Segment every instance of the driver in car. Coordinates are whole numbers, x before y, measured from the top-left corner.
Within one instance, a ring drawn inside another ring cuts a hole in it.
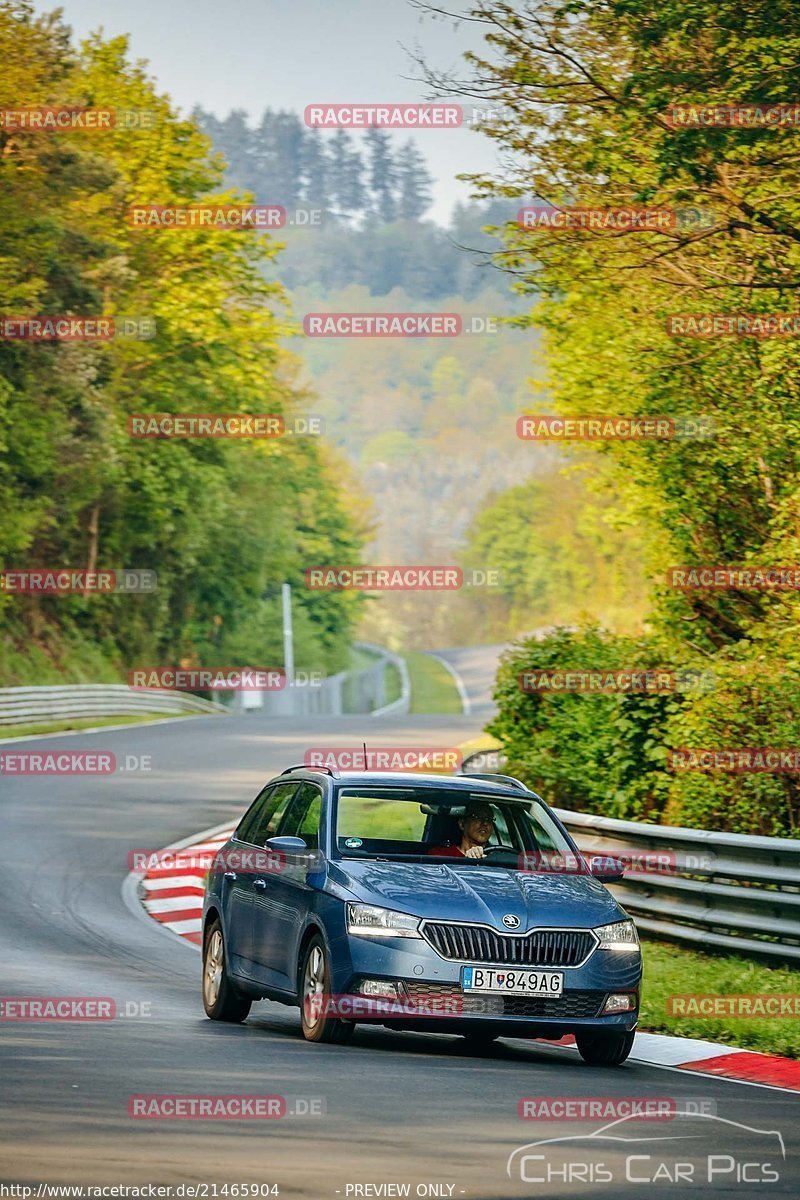
[[[458,824],[462,832],[461,844],[452,844],[444,846],[431,847],[428,852],[432,855],[450,857],[483,858],[485,853],[484,848],[490,840],[494,827],[492,806],[479,802],[468,802],[463,817],[459,819]]]

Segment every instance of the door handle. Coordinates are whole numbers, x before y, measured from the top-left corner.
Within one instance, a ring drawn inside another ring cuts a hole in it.
[[[267,886],[267,882],[262,878],[258,878],[254,880],[254,888],[261,890],[266,890]]]
[[[232,881],[237,879],[237,873],[234,871],[228,871],[224,873],[223,878]]]

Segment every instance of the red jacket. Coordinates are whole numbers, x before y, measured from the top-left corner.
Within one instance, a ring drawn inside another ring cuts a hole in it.
[[[465,856],[459,845],[448,845],[450,846],[433,847],[429,848],[428,853],[432,855],[450,857],[465,857]]]

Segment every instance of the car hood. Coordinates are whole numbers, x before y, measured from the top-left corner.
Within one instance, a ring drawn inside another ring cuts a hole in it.
[[[509,914],[518,918],[520,932],[540,926],[589,928],[620,919],[625,914],[601,882],[588,875],[567,875],[524,872],[484,866],[344,860],[331,865],[331,878],[349,891],[360,901],[430,919],[485,924],[504,930],[502,918]]]

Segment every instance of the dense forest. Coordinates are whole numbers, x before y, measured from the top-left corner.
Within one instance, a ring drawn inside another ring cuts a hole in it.
[[[800,388],[793,336],[675,337],[675,315],[794,315],[800,251],[796,126],[677,127],[662,114],[677,99],[724,106],[732,83],[754,103],[780,103],[793,93],[790,53],[800,48],[800,15],[793,5],[723,1],[715,24],[686,4],[665,10],[642,0],[621,6],[613,23],[600,0],[585,0],[565,22],[559,0],[544,0],[534,16],[500,0],[480,3],[496,56],[472,61],[467,91],[507,114],[486,130],[506,153],[497,177],[474,179],[476,202],[456,207],[447,229],[428,220],[431,178],[414,141],[309,132],[292,112],[182,118],[129,58],[124,38],[73,48],[61,20],[0,0],[1,103],[113,106],[155,112],[159,131],[114,129],[99,136],[0,130],[0,271],[7,315],[64,314],[148,317],[155,336],[89,343],[0,340],[0,560],[4,566],[141,567],[158,571],[158,590],[146,595],[0,596],[5,682],[117,678],[125,664],[143,660],[268,665],[279,657],[278,587],[310,562],[452,562],[500,572],[498,587],[455,597],[399,595],[363,601],[351,594],[296,591],[298,666],[339,668],[355,627],[400,647],[519,639],[500,665],[493,733],[502,741],[512,770],[562,804],[627,817],[767,834],[800,834],[800,788],[792,772],[672,771],[669,756],[676,747],[797,746],[800,735],[800,614],[796,590],[669,587],[668,569],[681,565],[792,566],[800,557],[798,466]],[[132,441],[125,427],[133,411],[321,413],[327,437],[251,442]],[[206,197],[320,209],[321,222],[268,235],[135,231],[123,216],[133,202],[191,203]],[[495,332],[460,339],[314,340],[300,335],[304,312],[439,310],[499,319]],[[710,437],[555,445],[520,442],[514,424],[522,411],[634,417],[661,414],[709,423]],[[703,670],[714,687],[680,694],[530,694],[517,680],[527,670],[655,668]],[[515,214],[534,195],[559,206],[701,208],[712,221],[635,232],[520,227]]]
[[[0,340],[0,562],[5,570],[30,566],[155,569],[159,586],[149,594],[21,595],[0,591],[4,683],[118,679],[126,663],[169,662],[267,666],[282,663],[278,592],[283,579],[300,581],[309,559],[353,560],[366,532],[363,504],[347,481],[347,464],[313,438],[260,441],[135,441],[126,434],[126,418],[132,412],[260,412],[290,414],[310,407],[297,380],[297,365],[281,344],[287,316],[284,292],[264,271],[276,251],[269,238],[250,234],[135,230],[124,218],[129,205],[144,199],[179,205],[214,196],[234,201],[206,137],[157,92],[140,67],[130,64],[125,40],[95,37],[79,52],[58,15],[36,16],[28,3],[0,3],[0,108],[39,104],[147,111],[156,128],[0,132],[0,277],[5,315],[62,314],[148,318],[154,336],[91,342]],[[344,663],[358,602],[350,593],[312,593],[296,589],[297,666],[334,670]]]
[[[516,297],[496,255],[501,246],[500,232],[521,203],[497,197],[455,207],[446,228],[424,218],[424,208],[403,206],[402,194],[429,195],[429,176],[419,155],[405,146],[393,154],[391,140],[378,129],[361,137],[308,131],[294,113],[268,111],[253,125],[238,111],[220,120],[198,109],[195,113],[227,164],[226,182],[249,188],[259,201],[312,205],[322,210],[320,226],[280,229],[282,251],[269,269],[285,283],[296,321],[307,311],[410,311],[428,308],[493,319],[493,333],[455,339],[290,340],[316,396],[313,408],[325,417],[327,437],[348,457],[373,505],[376,528],[365,552],[371,562],[456,562],[499,570],[499,584],[482,592],[447,596],[389,595],[368,604],[363,630],[400,648],[500,640],[538,625],[588,617],[632,630],[640,624],[644,606],[640,556],[627,547],[630,532],[616,529],[607,498],[593,508],[580,475],[562,479],[563,455],[556,449],[519,442],[515,420],[529,398],[531,369],[542,370],[538,332],[524,327],[525,299]],[[481,506],[495,499],[518,510],[510,524],[501,515],[496,546],[492,515],[481,519]],[[363,208],[343,203],[336,162],[347,164]],[[400,188],[391,206],[383,201],[392,188]]]
[[[682,102],[713,113],[735,102],[766,110],[795,95],[800,12],[794,4],[720,0],[711,21],[703,7],[636,0],[610,10],[598,0],[577,5],[568,21],[558,0],[546,0],[534,13],[490,0],[479,7],[497,57],[474,62],[469,91],[501,105],[506,116],[489,131],[515,158],[499,178],[474,181],[481,194],[521,198],[533,191],[551,203],[596,208],[693,206],[715,214],[710,227],[622,233],[573,227],[556,234],[508,223],[502,261],[530,296],[530,325],[543,331],[549,396],[556,410],[567,416],[664,414],[713,422],[711,438],[591,442],[580,456],[594,461],[595,492],[616,497],[617,521],[630,529],[650,584],[648,624],[639,638],[621,638],[610,628],[561,631],[543,643],[524,641],[508,655],[498,678],[499,716],[491,728],[504,741],[512,768],[565,803],[615,815],[766,834],[800,834],[800,787],[793,771],[671,770],[670,755],[675,748],[796,747],[800,744],[800,609],[796,590],[744,586],[679,589],[669,585],[669,568],[680,565],[785,566],[800,562],[800,489],[798,485],[800,383],[796,337],[727,334],[698,338],[675,337],[675,315],[749,314],[752,319],[796,313],[800,203],[796,123],[750,120],[674,122],[669,107]],[[681,695],[526,694],[518,685],[519,672],[530,667],[621,668],[661,664],[710,671],[715,689]],[[509,502],[501,497],[492,517],[483,514],[477,533],[501,524]]]
[[[230,182],[254,195],[260,203],[276,203],[288,208],[303,206],[322,209],[327,218],[355,226],[420,219],[430,206],[433,180],[422,155],[411,137],[395,150],[391,136],[381,128],[369,128],[359,140],[342,128],[329,137],[314,129],[307,128],[295,112],[265,110],[259,121],[251,126],[246,113],[236,109],[221,120],[197,106],[193,111],[194,117],[224,154]]]

